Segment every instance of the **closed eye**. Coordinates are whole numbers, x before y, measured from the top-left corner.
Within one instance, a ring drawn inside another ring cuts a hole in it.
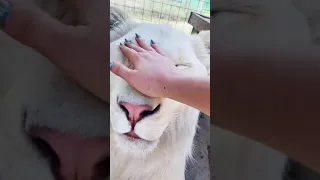
[[[185,63],[183,64],[177,64],[174,66],[179,67],[191,67],[191,64]]]

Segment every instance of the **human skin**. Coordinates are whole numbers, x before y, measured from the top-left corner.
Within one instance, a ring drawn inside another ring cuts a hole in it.
[[[50,16],[39,8],[34,4],[27,1],[19,1],[11,0],[12,5],[9,11],[8,17],[5,20],[3,31],[19,42],[36,50],[65,72],[69,76],[73,78],[83,87],[93,94],[106,102],[109,102],[109,74],[107,64],[108,50],[107,46],[109,34],[107,33],[109,29],[108,24],[108,16],[103,15],[109,8],[109,2],[104,0],[86,1],[88,0],[65,0],[69,5],[77,11],[77,19],[78,25],[74,26],[66,25]],[[0,3],[6,2],[4,0],[0,0]]]
[[[129,42],[125,42],[125,45],[121,45],[120,48],[123,54],[132,62],[134,69],[130,69],[124,65],[114,62],[110,71],[121,77],[138,90],[143,93],[151,97],[166,97],[191,106],[210,116],[210,77],[193,77],[185,75],[179,72],[172,60],[168,59],[161,51],[154,42],[150,45],[137,36],[136,40],[139,46]]]
[[[302,162],[320,173],[320,157],[312,153],[320,151],[320,146],[317,139],[320,135],[318,128],[320,124],[317,120],[320,116],[318,107],[320,86],[316,79],[320,79],[316,52],[302,53],[285,54],[274,57],[267,55],[258,59],[253,56],[241,57],[233,57],[217,58],[214,63],[214,78],[212,83],[214,96],[213,106],[215,118],[211,118],[211,123],[258,141],[278,150]],[[123,78],[142,92],[150,96],[168,97],[197,108],[206,113],[211,112],[205,108],[210,107],[208,98],[210,94],[209,81],[204,80],[194,80],[179,75],[171,61],[161,55],[155,44],[150,45],[155,51],[142,41],[137,39],[140,46],[144,47],[148,52],[144,51],[129,43],[120,47],[124,54],[134,65],[134,71],[116,63],[111,71]]]
[[[269,57],[246,57],[240,60],[233,57],[228,59],[215,59],[212,70],[214,79],[212,80],[214,99],[213,103],[214,117],[210,120],[214,124],[254,139],[279,150],[299,160],[320,173],[320,157],[313,152],[320,152],[320,145],[317,141],[320,136],[319,125],[320,112],[318,106],[320,99],[318,93],[320,89],[320,71],[317,58],[309,57],[316,52],[301,54],[296,54],[292,53],[281,58]],[[77,8],[80,15],[79,20],[80,26],[67,26],[52,18],[36,7],[28,4],[14,4],[5,23],[4,31],[20,42],[33,48],[45,56],[75,79],[84,87],[105,101],[109,102],[109,76],[106,65],[107,49],[108,25],[107,27],[108,16],[98,16],[105,13],[105,8],[109,7],[104,0],[89,1],[83,0],[69,0],[70,4]],[[167,77],[162,80],[168,84],[178,81],[173,78],[169,81]],[[175,96],[169,94],[164,91],[162,96]],[[114,73],[120,71],[115,64]],[[205,112],[211,112],[199,106]],[[170,84],[167,90],[172,88]],[[291,68],[287,68],[290,63]]]

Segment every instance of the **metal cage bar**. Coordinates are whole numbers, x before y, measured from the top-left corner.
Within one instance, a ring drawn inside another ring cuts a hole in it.
[[[158,23],[166,23],[170,24],[175,28],[186,33],[190,34],[193,28],[188,22],[191,12],[194,12],[206,16],[210,16],[210,0],[111,0],[109,5],[117,6],[125,11],[139,22]]]

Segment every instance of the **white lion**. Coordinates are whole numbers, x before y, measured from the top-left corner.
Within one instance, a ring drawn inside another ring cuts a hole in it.
[[[0,166],[0,179],[9,180],[33,180],[37,179],[50,180],[57,180],[62,178],[69,180],[109,179],[109,146],[110,126],[109,105],[97,99],[90,93],[84,90],[57,68],[47,59],[38,53],[14,40],[4,33],[0,31],[0,50],[1,54],[0,69]],[[111,170],[112,177],[124,175],[131,179],[171,179],[178,180],[184,178],[184,170],[186,158],[191,154],[193,137],[195,133],[199,111],[171,100],[150,99],[138,93],[128,86],[118,77],[112,76],[112,100],[111,105],[113,121],[111,158],[113,162]],[[136,24],[138,28],[111,44],[113,60],[123,60],[117,48],[119,42],[125,37],[132,40],[134,32],[141,34],[145,38],[154,38],[166,54],[176,60],[181,71],[195,75],[206,76],[206,68],[201,62],[209,62],[209,55],[201,52],[202,43],[199,38],[181,34],[171,28],[164,25],[140,25]],[[118,95],[120,100],[132,103],[147,103],[153,107],[159,106],[156,112],[137,123],[137,134],[148,141],[140,140],[133,142],[127,141],[125,137],[114,132],[124,133],[128,127],[125,123],[127,122],[123,112],[119,109],[114,95]],[[38,4],[55,17],[62,15],[65,8],[55,1],[46,1],[38,0]],[[73,16],[67,15],[63,22],[71,24],[75,22]],[[123,28],[124,31],[116,31],[121,34],[136,26],[126,21],[129,28]],[[146,124],[154,125],[146,128]],[[135,167],[131,165],[140,165]]]
[[[199,114],[199,111],[191,107],[167,98],[152,98],[144,95],[137,91],[129,85],[121,78],[111,73],[110,78],[111,89],[110,102],[111,128],[110,161],[111,165],[110,176],[112,180],[185,180],[185,169],[186,161],[192,156],[193,141],[196,131]],[[111,23],[115,23],[111,29],[111,39],[110,48],[111,60],[130,66],[128,60],[124,57],[119,48],[119,44],[127,39],[135,43],[135,33],[139,34],[144,40],[148,42],[152,39],[156,42],[158,46],[167,56],[173,60],[182,73],[194,76],[208,76],[209,64],[210,59],[209,54],[203,42],[199,36],[195,35],[188,35],[172,28],[171,26],[162,24],[137,24],[123,12],[115,8],[111,8]]]

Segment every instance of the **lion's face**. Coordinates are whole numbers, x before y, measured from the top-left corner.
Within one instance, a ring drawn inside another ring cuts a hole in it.
[[[136,90],[121,78],[111,73],[110,76],[111,85],[110,104],[111,128],[111,134],[113,146],[119,147],[123,151],[136,155],[150,153],[158,146],[158,142],[162,139],[164,140],[170,132],[170,124],[180,119],[186,115],[184,111],[187,106],[173,100],[166,98],[152,98],[144,95]],[[143,39],[147,40],[154,39],[159,47],[165,55],[172,59],[181,72],[193,76],[207,76],[207,71],[204,65],[200,61],[197,56],[196,43],[196,38],[179,32],[166,25],[142,24],[137,27],[121,38],[111,43],[111,47],[110,52],[111,56],[111,60],[129,66],[128,62],[120,51],[119,46],[120,42],[124,42],[125,38],[135,43],[135,33],[141,35]]]

